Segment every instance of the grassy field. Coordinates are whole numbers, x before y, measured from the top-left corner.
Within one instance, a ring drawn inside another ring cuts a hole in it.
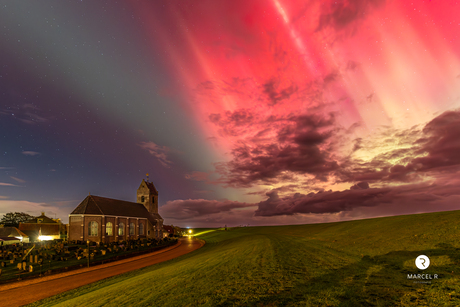
[[[445,212],[334,223],[291,226],[233,228],[228,231],[200,229],[198,236],[207,242],[205,246],[192,253],[173,260],[96,283],[35,303],[34,306],[216,306],[403,306],[460,306],[460,211]],[[428,284],[414,283],[406,274],[438,274],[439,278]],[[430,257],[431,265],[426,271],[420,271],[414,266],[415,257],[422,254]]]

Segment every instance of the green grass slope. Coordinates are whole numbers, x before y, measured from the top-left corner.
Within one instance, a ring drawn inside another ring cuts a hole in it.
[[[460,257],[460,211],[452,211],[335,223],[289,226],[236,228],[229,230],[202,230],[198,236],[207,242],[205,246],[194,252],[176,259],[80,288],[36,303],[35,306],[205,306],[389,306],[399,305],[454,306],[460,305],[459,261]],[[423,284],[407,278],[407,274],[438,274],[439,279]],[[432,264],[426,271],[420,271],[414,266],[415,257],[422,254],[429,256]]]

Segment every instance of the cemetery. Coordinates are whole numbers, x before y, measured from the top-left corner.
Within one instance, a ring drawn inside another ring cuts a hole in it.
[[[158,250],[172,245],[176,243],[178,239],[172,238],[157,239],[153,238],[145,238],[143,239],[113,242],[105,244],[96,242],[76,241],[68,241],[58,240],[0,246],[0,284],[13,281],[42,276],[109,262],[123,259]]]

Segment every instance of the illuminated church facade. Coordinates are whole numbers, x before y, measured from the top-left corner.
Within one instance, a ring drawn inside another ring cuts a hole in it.
[[[147,238],[163,238],[163,219],[158,213],[158,192],[152,182],[142,180],[137,192],[137,203],[91,195],[88,195],[72,212],[69,216],[69,227],[68,240],[74,240],[98,242],[105,243],[128,240]]]

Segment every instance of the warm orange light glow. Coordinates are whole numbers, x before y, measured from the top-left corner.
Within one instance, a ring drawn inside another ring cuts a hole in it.
[[[53,237],[51,236],[39,236],[39,240],[42,241],[54,240],[53,239]]]

